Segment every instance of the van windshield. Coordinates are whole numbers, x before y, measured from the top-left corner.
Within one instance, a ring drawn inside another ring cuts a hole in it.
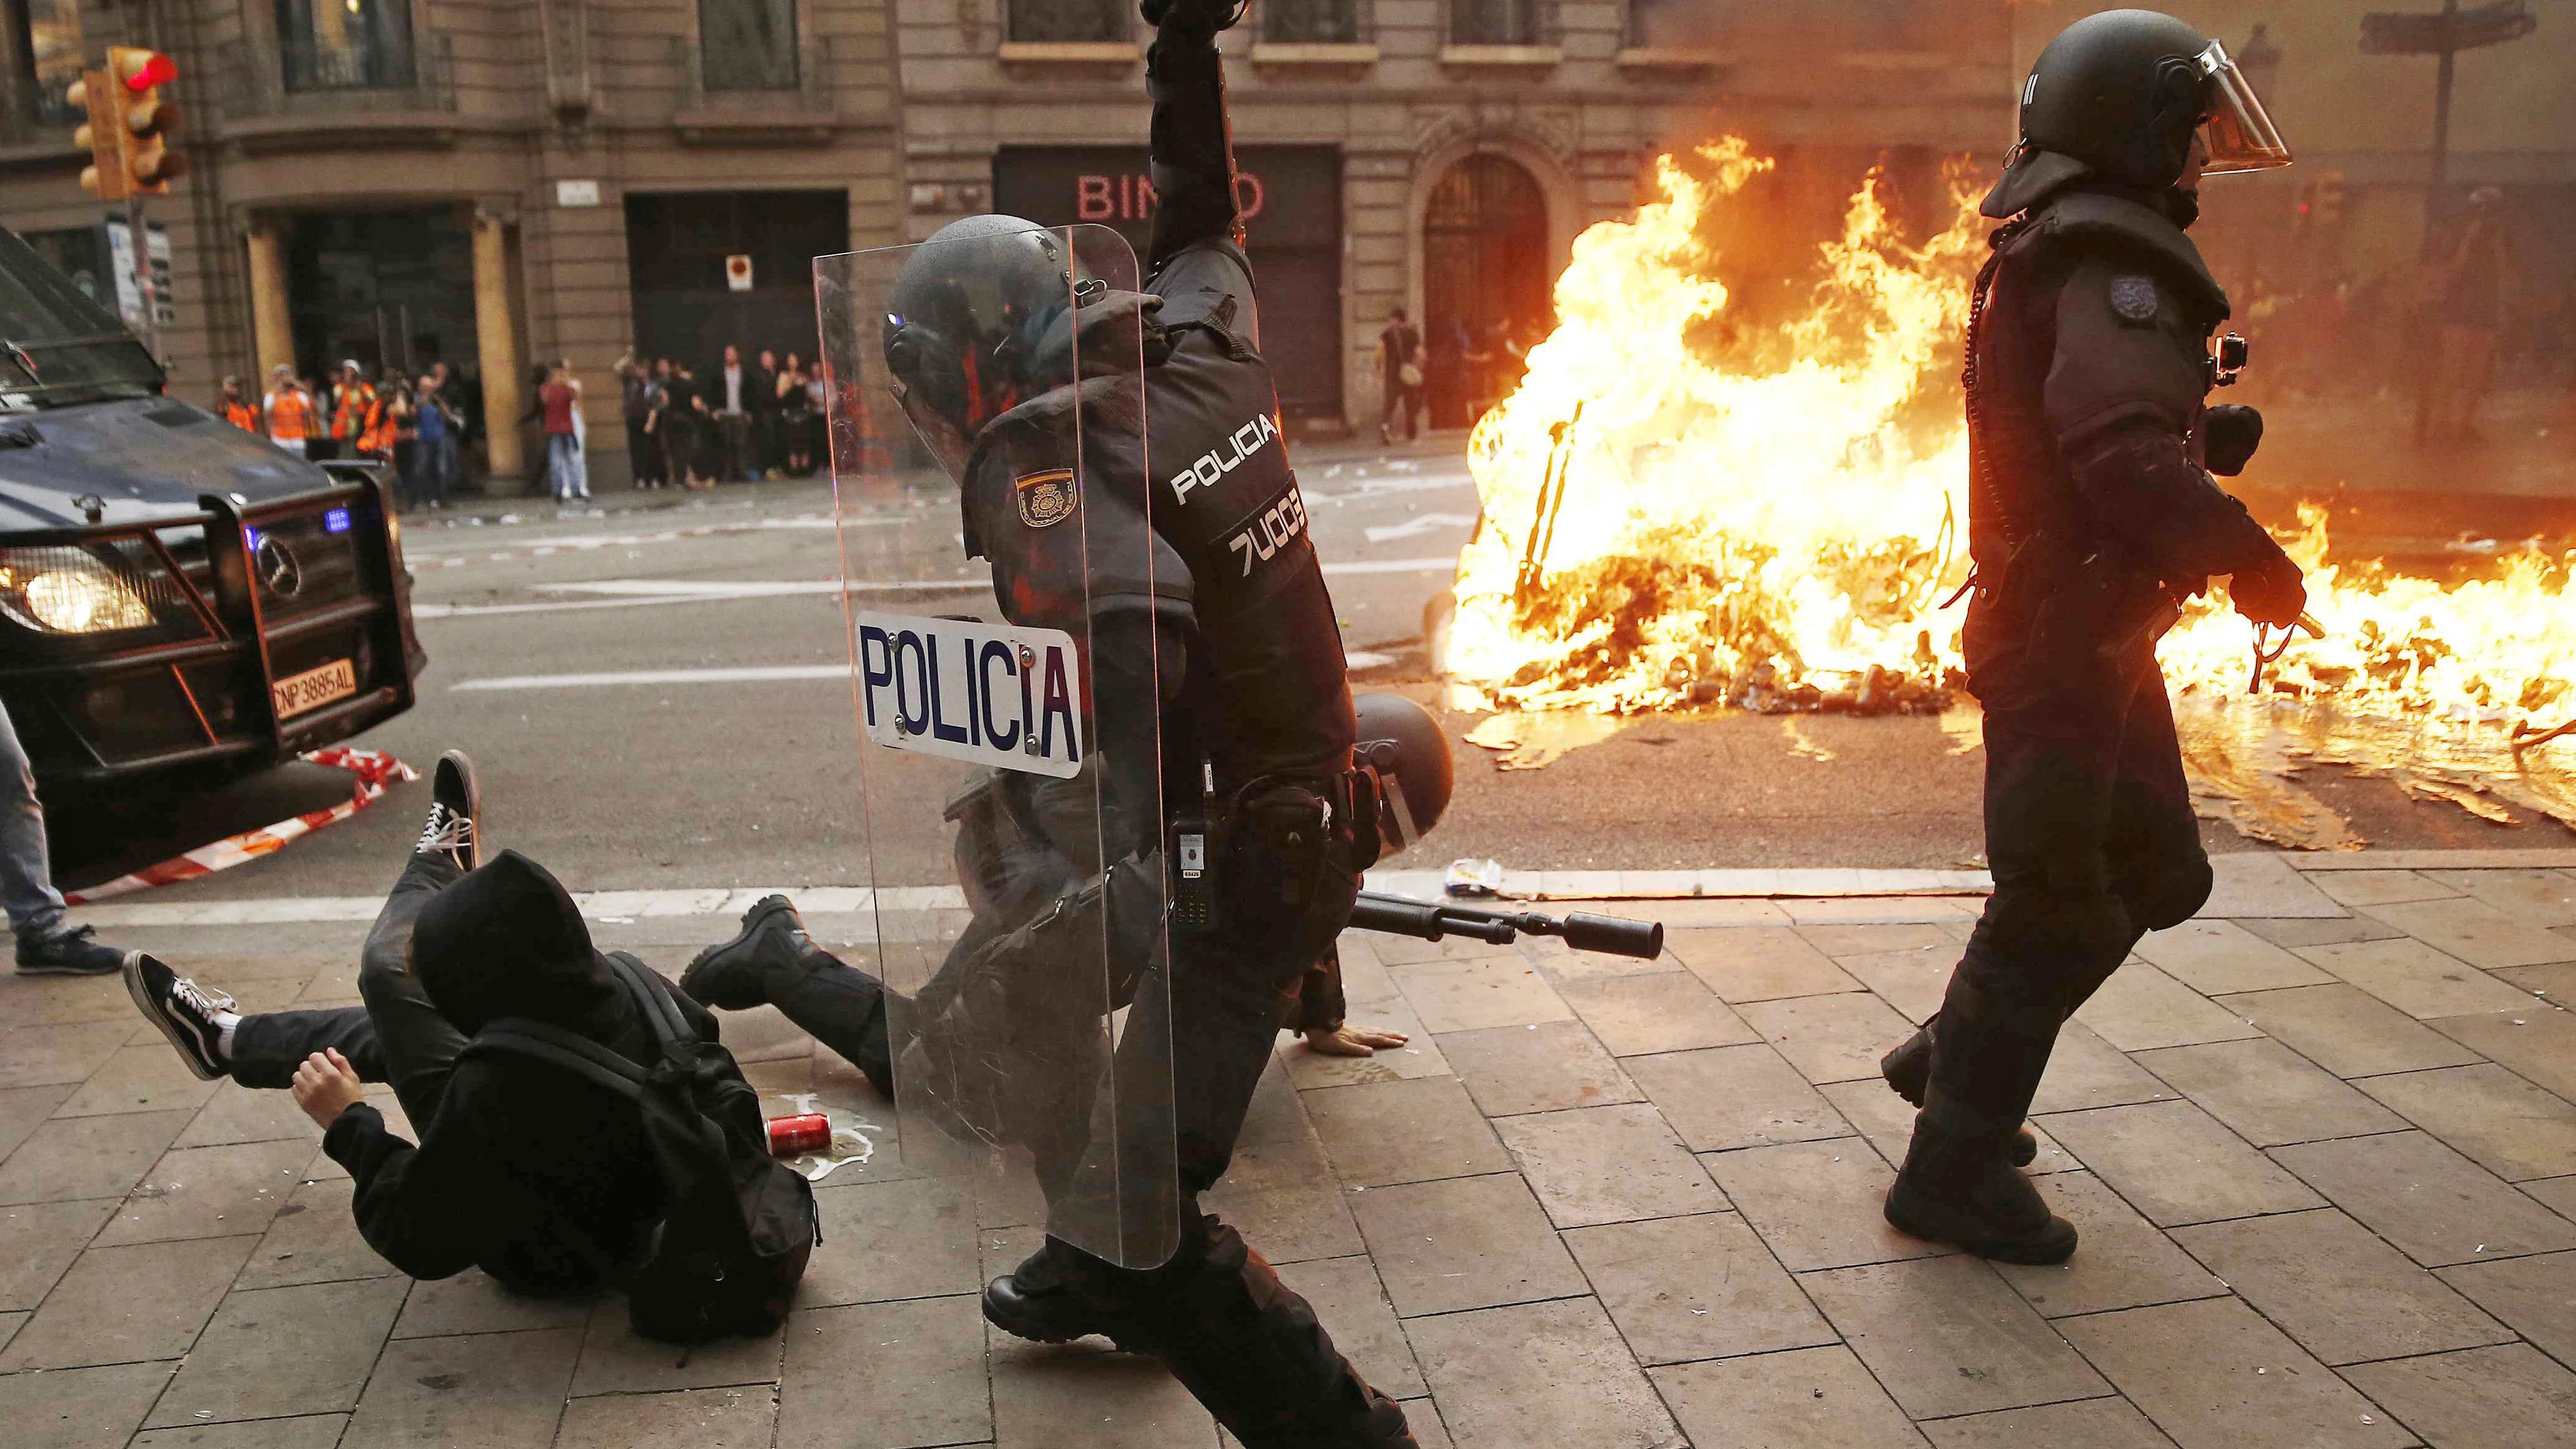
[[[115,316],[97,304],[11,232],[0,227],[0,411],[157,394],[164,374],[140,341],[124,330]]]

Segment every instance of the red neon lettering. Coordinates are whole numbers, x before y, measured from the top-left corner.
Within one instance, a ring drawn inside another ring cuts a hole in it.
[[[1103,221],[1113,216],[1117,208],[1111,193],[1111,178],[1101,175],[1083,175],[1077,178],[1077,217],[1084,222]]]

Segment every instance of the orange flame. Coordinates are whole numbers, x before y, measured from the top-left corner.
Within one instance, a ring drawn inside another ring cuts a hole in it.
[[[1532,352],[1520,388],[1479,422],[1468,445],[1484,521],[1460,557],[1453,628],[1441,666],[1472,706],[1626,713],[1725,701],[1791,706],[1877,688],[1881,704],[1938,706],[1937,683],[1956,665],[1960,612],[1939,607],[1965,576],[1965,438],[1955,383],[1968,294],[1987,228],[1962,189],[1954,222],[1918,249],[1894,233],[1874,177],[1851,198],[1840,236],[1819,246],[1822,277],[1807,315],[1778,327],[1768,364],[1732,363],[1693,343],[1731,300],[1698,233],[1703,218],[1772,164],[1732,137],[1697,152],[1713,174],[1704,180],[1666,157],[1657,164],[1662,198],[1582,234],[1556,287],[1557,329]],[[2503,727],[2552,722],[2576,707],[2576,610],[2566,591],[2576,555],[2512,557],[2493,578],[2449,584],[2329,559],[2322,510],[2302,505],[2303,532],[2288,545],[2305,566],[2323,641],[2300,640],[2266,675],[2267,688],[2351,715],[2404,720],[2417,748],[2441,734],[2486,760]],[[2215,596],[2194,602],[2161,653],[2178,694],[2241,700],[2251,668],[2250,626]]]

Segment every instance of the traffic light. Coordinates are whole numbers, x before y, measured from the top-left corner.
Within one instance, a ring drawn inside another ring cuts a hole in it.
[[[2297,193],[2298,216],[2302,224],[2310,229],[2331,229],[2342,223],[2345,203],[2344,174],[2339,171],[2329,170],[2316,173],[2301,184]]]
[[[90,120],[75,133],[75,143],[90,150],[94,163],[81,174],[81,185],[102,200],[119,201],[140,194],[167,194],[169,181],[185,173],[184,159],[173,146],[179,119],[177,106],[161,95],[161,87],[176,79],[177,67],[168,55],[142,47],[109,47],[107,70],[89,72],[67,92],[70,103],[85,110]]]

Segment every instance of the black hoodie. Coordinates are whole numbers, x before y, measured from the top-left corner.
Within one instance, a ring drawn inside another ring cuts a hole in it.
[[[361,1102],[343,1111],[326,1132],[325,1151],[354,1178],[353,1213],[368,1245],[414,1278],[439,1279],[476,1265],[509,1286],[537,1292],[581,1290],[602,1280],[599,1262],[631,1263],[663,1209],[663,1190],[632,1103],[583,1078],[517,1057],[476,1055],[458,1063],[417,1147],[390,1132],[376,1109]],[[581,1034],[645,1065],[656,1059],[651,1033],[591,942],[572,901],[552,876],[513,851],[448,886],[423,912],[414,930],[413,967],[432,1004],[469,1037],[500,1016],[530,1017]],[[702,1007],[675,992],[686,1019],[702,1041],[717,1041],[717,1022]]]

